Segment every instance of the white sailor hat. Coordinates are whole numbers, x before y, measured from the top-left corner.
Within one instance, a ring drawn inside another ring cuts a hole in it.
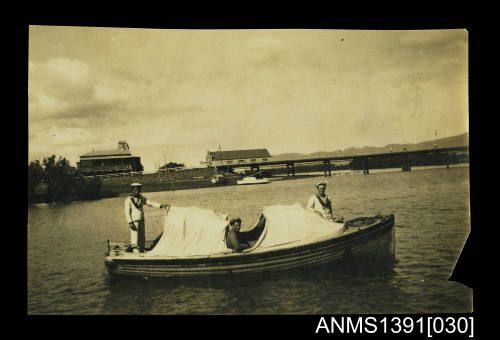
[[[326,181],[328,180],[322,180],[324,181],[317,182],[315,185],[315,187],[320,187],[318,186],[322,185],[326,187],[328,182]]]
[[[139,183],[133,183],[132,182],[131,187],[140,187],[143,185]]]

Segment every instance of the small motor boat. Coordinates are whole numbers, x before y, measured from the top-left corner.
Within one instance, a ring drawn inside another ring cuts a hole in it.
[[[236,252],[228,248],[226,243],[228,216],[211,211],[193,207],[185,208],[173,207],[166,217],[164,231],[144,253],[129,252],[127,243],[112,243],[108,241],[108,251],[105,258],[105,264],[110,275],[148,277],[187,277],[268,272],[323,265],[334,266],[338,263],[347,260],[371,261],[375,258],[395,258],[395,222],[394,215],[379,215],[372,217],[362,217],[342,223],[331,222],[304,208],[300,204],[265,207],[257,224],[247,231],[240,232],[241,236],[251,247],[240,252]]]
[[[240,185],[263,184],[265,184],[270,183],[269,179],[265,178],[257,179],[256,177],[250,176],[246,176],[248,177],[245,177],[241,180],[237,180],[237,184]]]

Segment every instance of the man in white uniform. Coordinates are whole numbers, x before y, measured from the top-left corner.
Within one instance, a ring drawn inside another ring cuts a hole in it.
[[[147,199],[145,196],[141,195],[141,183],[131,183],[132,193],[125,201],[125,215],[130,228],[131,236],[131,245],[136,253],[137,251],[144,252],[145,246],[145,227],[143,206],[146,205],[157,208],[164,208],[168,207],[168,204],[161,204]]]
[[[333,218],[332,207],[332,203],[331,198],[327,195],[325,193],[327,182],[326,180],[315,184],[318,192],[316,195],[311,196],[307,204],[306,209],[317,213],[324,218],[331,221],[342,223],[343,221],[343,217],[337,220]]]

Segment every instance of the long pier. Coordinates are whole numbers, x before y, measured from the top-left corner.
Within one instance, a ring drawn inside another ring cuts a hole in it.
[[[449,169],[450,153],[457,152],[469,152],[469,147],[467,146],[460,147],[438,148],[418,150],[393,152],[374,154],[368,154],[330,157],[298,159],[273,161],[249,163],[245,163],[230,165],[231,168],[244,167],[249,167],[253,170],[259,171],[261,166],[278,165],[286,165],[287,169],[287,175],[295,176],[295,164],[302,163],[319,163],[323,162],[324,166],[325,176],[331,176],[331,161],[353,160],[358,159],[362,161],[364,166],[363,171],[364,174],[369,174],[369,160],[372,159],[389,158],[400,157],[402,171],[411,171],[411,163],[409,159],[409,155],[424,154],[444,154],[447,160],[446,167]]]

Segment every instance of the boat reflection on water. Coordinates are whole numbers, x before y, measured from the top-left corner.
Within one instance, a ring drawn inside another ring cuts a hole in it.
[[[149,278],[127,277],[118,278],[109,275],[105,278],[108,292],[105,298],[103,312],[110,314],[260,314],[265,308],[267,313],[300,313],[313,308],[320,310],[325,308],[324,304],[328,301],[332,302],[331,308],[332,312],[344,311],[347,307],[352,308],[352,300],[348,303],[342,301],[354,296],[372,295],[376,297],[375,286],[393,286],[398,291],[394,268],[398,260],[388,260],[384,261],[361,261],[345,262],[341,265],[330,266],[326,264],[313,268],[300,268],[279,272],[270,272],[244,275],[214,276],[192,278],[180,277],[153,277]],[[336,290],[326,290],[333,282]],[[282,296],[279,303],[275,303],[277,296]],[[364,281],[367,285],[359,285]]]

